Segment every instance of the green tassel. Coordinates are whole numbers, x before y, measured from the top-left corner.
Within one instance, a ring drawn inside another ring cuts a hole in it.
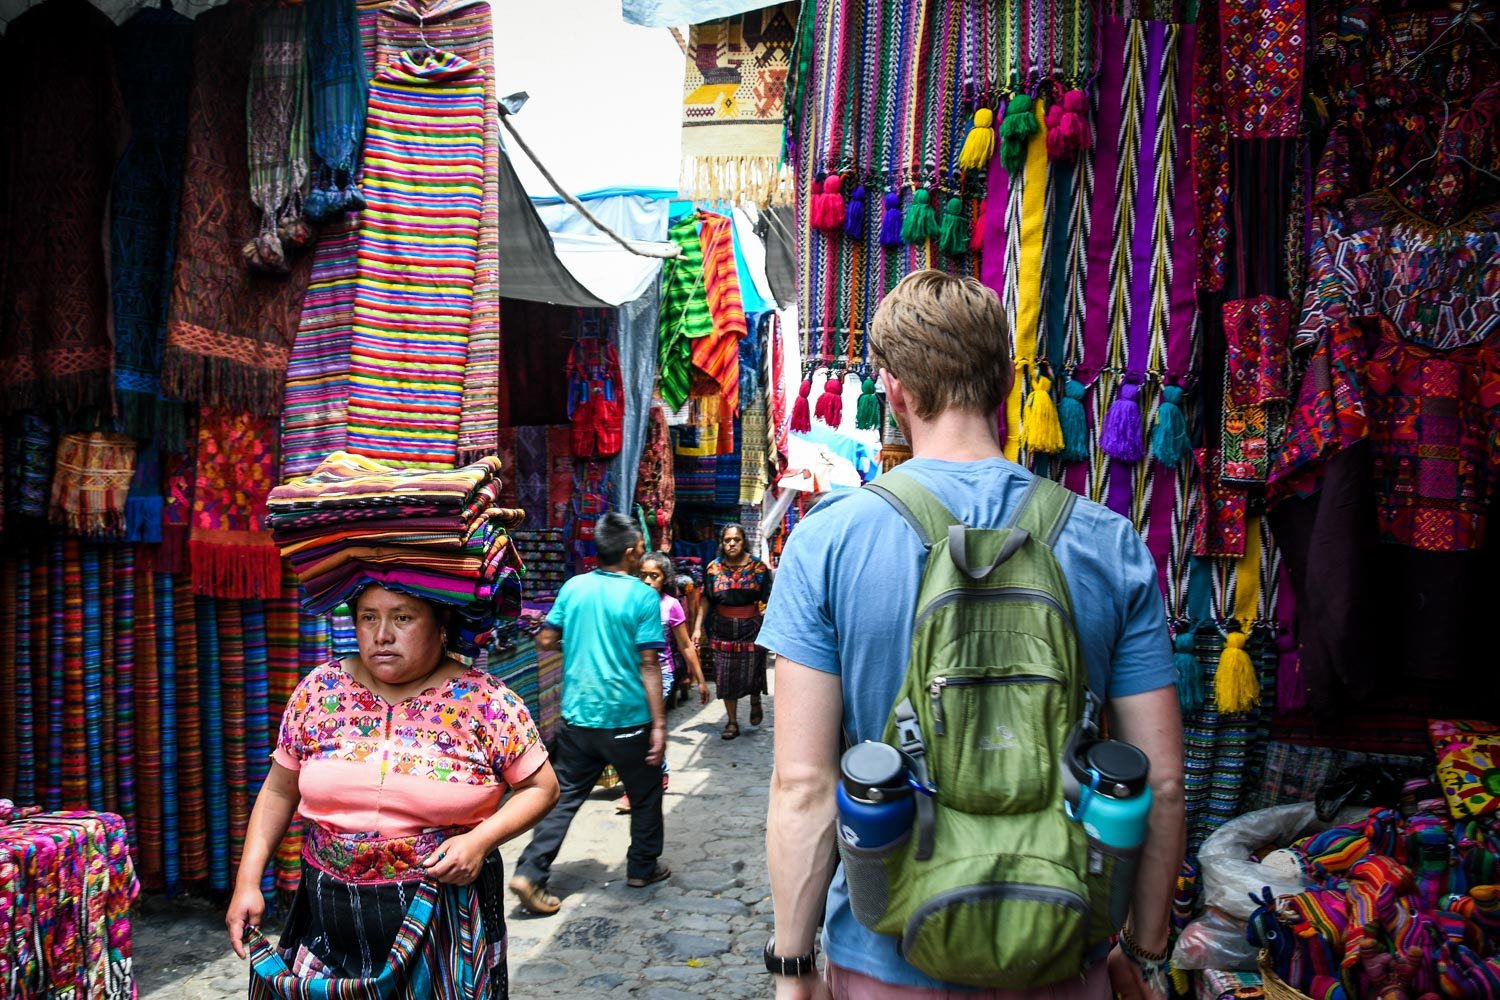
[[[1184,412],[1181,405],[1184,391],[1180,386],[1167,385],[1162,388],[1162,396],[1157,410],[1156,421],[1152,437],[1152,452],[1157,461],[1174,468],[1180,465],[1190,453],[1190,439]]]
[[[970,235],[963,219],[963,203],[960,197],[950,197],[945,207],[940,230],[939,244],[943,252],[956,257],[967,253]]]
[[[1000,130],[1002,141],[1002,163],[1009,173],[1016,174],[1024,167],[1028,143],[1041,129],[1036,118],[1032,98],[1025,94],[1017,94],[1009,103]]]
[[[924,188],[918,188],[914,193],[912,201],[903,217],[902,230],[903,241],[910,245],[923,244],[939,235],[939,227],[936,215],[930,203],[930,192]]]
[[[1070,379],[1065,386],[1063,395],[1058,405],[1058,415],[1064,438],[1064,446],[1060,456],[1064,462],[1077,462],[1086,460],[1088,456],[1088,429],[1087,416],[1083,403],[1087,388],[1081,381]]]
[[[857,402],[856,413],[856,429],[870,430],[879,428],[881,420],[881,411],[875,383],[871,378],[865,378],[862,383],[861,392]]]
[[[1173,660],[1178,673],[1177,684],[1180,707],[1184,714],[1195,712],[1202,708],[1204,700],[1202,665],[1194,653],[1195,643],[1195,629],[1188,628],[1175,636]]]

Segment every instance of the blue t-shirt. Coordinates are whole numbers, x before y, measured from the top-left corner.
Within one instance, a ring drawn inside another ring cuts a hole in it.
[[[845,727],[855,741],[880,739],[905,672],[924,553],[916,533],[881,497],[867,490],[847,490],[828,496],[796,528],[787,542],[758,643],[786,658],[841,677]],[[1175,684],[1176,674],[1155,567],[1145,544],[1128,521],[1096,503],[1079,500],[1054,548],[1070,588],[1077,629],[1093,689],[1115,699]],[[1032,478],[1027,469],[996,457],[966,464],[914,458],[899,468],[933,492],[954,516],[973,528],[998,528],[1005,524]],[[930,979],[898,956],[896,939],[867,930],[851,913],[842,866],[829,886],[823,948],[829,960],[891,984],[935,988],[965,989]]]
[[[561,632],[564,664],[561,716],[570,725],[591,728],[623,728],[647,724],[652,720],[641,673],[640,650],[664,648],[658,592],[634,576],[597,570],[570,579],[563,586],[545,624]]]

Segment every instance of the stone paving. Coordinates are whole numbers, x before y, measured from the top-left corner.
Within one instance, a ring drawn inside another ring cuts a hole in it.
[[[730,1000],[771,995],[772,985],[759,956],[772,925],[764,840],[774,707],[767,698],[764,724],[757,730],[746,723],[747,703],[740,703],[741,737],[727,743],[718,737],[725,719],[722,703],[683,705],[670,713],[668,748],[671,777],[666,800],[666,861],[674,868],[671,879],[644,889],[629,889],[624,882],[629,817],[614,812],[619,790],[597,790],[578,813],[553,870],[551,889],[564,900],[559,914],[543,918],[527,915],[507,895],[511,997],[631,997],[646,1000],[689,1000],[700,997]],[[246,995],[248,969],[230,950],[220,908],[204,900],[146,898],[134,925],[135,965],[142,1000],[218,1000]],[[528,834],[501,849],[509,873],[528,838]]]

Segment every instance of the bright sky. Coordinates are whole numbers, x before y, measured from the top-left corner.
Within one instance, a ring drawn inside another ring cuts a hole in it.
[[[528,91],[531,99],[515,121],[517,129],[558,180],[573,193],[611,186],[677,187],[680,165],[680,127],[685,59],[669,31],[625,24],[619,0],[494,0],[497,95]],[[516,167],[529,193],[552,195],[553,191],[517,150]]]

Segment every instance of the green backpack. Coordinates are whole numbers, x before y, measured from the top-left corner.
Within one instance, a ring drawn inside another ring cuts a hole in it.
[[[1085,712],[1088,678],[1073,619],[1069,587],[1052,549],[1071,512],[1076,495],[1047,479],[1035,477],[1009,523],[1001,529],[968,529],[913,478],[892,471],[869,485],[914,527],[927,549],[907,672],[882,739],[906,754],[911,773],[930,793],[917,793],[914,829],[894,845],[868,852],[838,840],[855,917],[872,931],[898,937],[904,959],[939,980],[993,988],[1026,989],[1080,975],[1088,959],[1102,957],[1128,906],[1128,893],[1110,892],[1116,859],[1066,813],[1061,760]]]

